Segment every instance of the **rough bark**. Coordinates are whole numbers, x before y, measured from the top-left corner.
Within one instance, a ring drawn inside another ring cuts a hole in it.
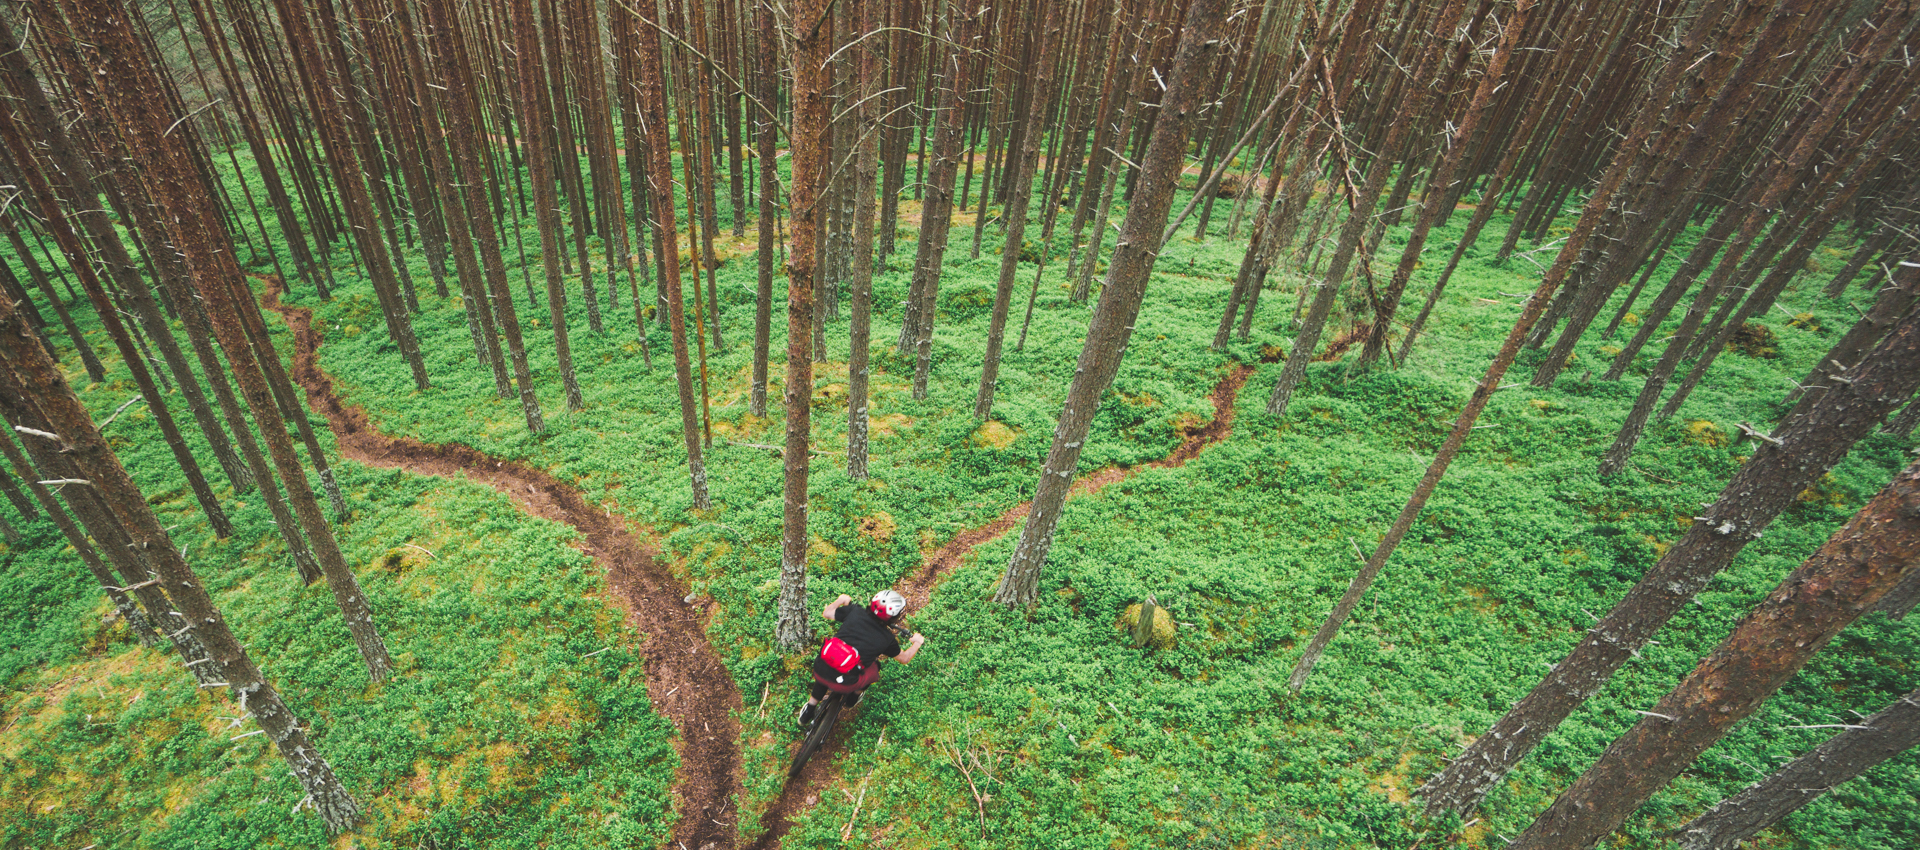
[[[1034,176],[1047,108],[1052,96],[1062,3],[1049,3],[1037,37],[1038,64],[1032,69],[1027,111],[1019,152],[1005,170],[1008,191],[1003,213],[1005,240],[1002,247],[1000,268],[981,377],[973,411],[975,419],[984,420],[990,416],[1012,296],[1033,189]]]
[[[827,198],[826,162],[829,128],[826,66],[833,49],[833,29],[827,0],[796,0],[793,9],[793,122],[790,137],[793,154],[791,198],[793,249],[789,262],[787,355],[785,386],[784,502],[779,595],[775,639],[784,648],[796,651],[808,643],[811,636],[806,599],[808,535],[808,491],[810,416],[813,376],[808,337],[814,324],[816,280],[821,273],[816,237]]]
[[[119,320],[119,312],[109,298],[76,231],[55,200],[54,193],[33,162],[16,113],[0,105],[0,136],[14,157],[19,177],[26,183],[27,194],[38,202],[45,224],[64,253],[100,319],[150,409],[168,447],[216,536],[223,539],[233,535],[233,527],[180,431],[146,361],[135,348],[129,329]]]
[[[694,401],[682,295],[680,257],[676,238],[677,226],[671,180],[672,170],[667,134],[667,108],[659,30],[644,15],[636,32],[639,49],[639,98],[642,122],[648,138],[648,193],[654,205],[654,217],[662,237],[659,253],[666,293],[666,310],[671,331],[676,382],[684,442],[687,450],[693,506],[702,510],[711,506]]]
[[[32,257],[29,248],[20,234],[12,216],[0,215],[0,219],[15,250],[15,255],[26,270],[29,278],[40,291],[62,325],[91,382],[98,383],[105,381],[104,367],[69,312],[66,304],[60,297],[40,265]]]
[[[1796,496],[1834,466],[1854,444],[1920,388],[1920,315],[1910,315],[1867,359],[1846,374],[1850,381],[1803,415],[1786,420],[1736,473],[1717,499],[1668,552],[1539,684],[1423,789],[1429,812],[1470,811],[1505,774],[1592,694],[1779,514]]]
[[[1203,91],[1213,57],[1221,52],[1226,0],[1195,0],[1186,9],[1185,22],[1143,165],[1139,188],[1125,219],[1099,302],[1096,306],[1035,494],[1028,520],[993,599],[1011,608],[1028,608],[1037,598],[1039,576],[1047,556],[1082,447],[1101,397],[1116,375],[1159,248],[1161,236],[1182,167],[1190,120],[1209,93]]]
[[[1888,281],[1878,290],[1873,307],[1841,337],[1809,374],[1787,397],[1803,406],[1807,399],[1816,399],[1823,393],[1832,374],[1854,360],[1870,345],[1880,337],[1896,318],[1904,314],[1920,296],[1920,260],[1900,262],[1895,268],[1883,268],[1882,272]]]
[[[1712,807],[1676,832],[1684,850],[1729,850],[1838,786],[1920,743],[1920,691],[1915,691],[1857,723],[1757,783]]]
[[[1511,845],[1514,850],[1590,847],[1620,826],[1642,804],[1748,716],[1815,655],[1920,562],[1920,464],[1911,465],[1762,601],[1696,669],[1618,740]],[[1920,725],[1910,724],[1910,733],[1920,733]]]
[[[108,447],[59,371],[8,301],[0,300],[0,351],[4,351],[5,367],[18,374],[28,395],[44,408],[68,455],[104,501],[158,574],[156,585],[179,611],[179,627],[205,648],[224,685],[235,695],[244,715],[252,718],[275,744],[331,836],[350,830],[361,816],[358,805],[248,655],[212,601],[202,581],[186,563],[165,532],[140,491]],[[132,38],[113,8],[96,0],[73,0],[75,18],[97,25],[115,22],[124,38]]]

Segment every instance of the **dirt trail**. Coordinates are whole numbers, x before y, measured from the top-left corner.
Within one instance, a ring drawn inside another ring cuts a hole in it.
[[[1179,467],[1230,434],[1237,394],[1254,370],[1252,365],[1239,365],[1216,385],[1209,397],[1214,407],[1214,417],[1202,426],[1184,432],[1181,444],[1166,458],[1136,467],[1100,469],[1073,482],[1069,497],[1095,493],[1144,469]],[[752,845],[752,850],[774,850],[791,827],[794,816],[813,806],[822,792],[838,777],[832,761],[851,723],[841,723],[834,736],[809,763],[797,781],[789,780],[780,797],[761,815],[762,834]],[[1005,535],[1030,514],[1031,501],[1013,506],[989,524],[963,532],[924,559],[918,572],[895,587],[908,599],[908,611],[921,609],[928,601],[935,587],[976,547]]]
[[[637,533],[605,509],[589,504],[581,491],[530,465],[495,458],[462,444],[428,444],[376,432],[362,407],[345,405],[316,361],[323,336],[312,327],[311,310],[280,304],[277,280],[264,298],[266,306],[280,313],[294,333],[297,351],[292,377],[305,390],[310,408],[325,416],[344,456],[370,465],[444,477],[466,477],[503,491],[528,514],[572,525],[585,537],[582,550],[608,571],[609,586],[628,623],[643,637],[639,652],[645,661],[648,695],[654,706],[676,726],[681,764],[675,778],[675,809],[680,815],[671,842],[688,850],[719,850],[734,846],[738,832],[735,803],[742,791],[740,727],[731,714],[743,705],[731,675],[707,641],[699,610],[683,602],[685,588],[659,563]],[[1215,416],[1207,423],[1184,433],[1181,444],[1167,457],[1135,468],[1103,468],[1074,482],[1070,495],[1092,494],[1143,469],[1178,467],[1230,434],[1237,394],[1255,367],[1240,364],[1210,392]],[[1032,503],[1022,501],[985,526],[965,531],[926,557],[916,574],[898,586],[914,610],[925,605],[937,585],[977,546],[999,538],[1028,516]],[[830,754],[842,743],[848,723],[761,816],[762,833],[752,845],[753,850],[778,848],[796,816],[817,802],[819,793],[839,777]]]
[[[361,407],[345,405],[335,393],[330,379],[316,364],[322,335],[312,327],[311,310],[281,305],[277,282],[264,299],[267,306],[279,312],[294,332],[297,347],[293,377],[305,391],[310,408],[325,416],[344,456],[370,465],[444,477],[465,477],[499,489],[530,515],[570,524],[585,537],[580,548],[608,572],[608,584],[629,625],[642,637],[638,651],[644,662],[649,700],[680,732],[675,744],[681,760],[674,784],[676,822],[671,845],[689,850],[717,850],[734,846],[737,833],[735,802],[741,792],[740,729],[732,714],[743,702],[728,670],[706,640],[700,609],[682,602],[687,590],[657,561],[640,536],[600,506],[590,504],[580,490],[526,464],[497,459],[461,444],[432,445],[378,433]]]

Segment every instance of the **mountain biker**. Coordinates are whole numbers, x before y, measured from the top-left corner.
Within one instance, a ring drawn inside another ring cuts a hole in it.
[[[903,649],[891,628],[901,617],[907,600],[898,592],[889,589],[878,592],[866,607],[851,606],[852,597],[843,593],[823,609],[823,617],[842,623],[835,636],[827,641],[820,656],[815,658],[809,699],[801,708],[797,721],[804,728],[813,721],[817,706],[830,690],[847,695],[844,708],[857,704],[865,690],[879,677],[881,658],[891,658],[901,663],[910,663],[924,642],[924,635],[914,632]],[[835,660],[844,665],[853,662],[851,669],[835,669]]]

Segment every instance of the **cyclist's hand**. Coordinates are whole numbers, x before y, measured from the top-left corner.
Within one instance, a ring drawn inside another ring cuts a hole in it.
[[[911,636],[910,641],[911,645],[917,647],[924,643],[926,639],[923,634],[916,632]]]

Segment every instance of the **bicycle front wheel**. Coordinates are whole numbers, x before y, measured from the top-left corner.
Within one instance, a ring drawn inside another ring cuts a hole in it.
[[[798,776],[811,756],[828,740],[837,722],[843,698],[841,694],[835,692],[829,694],[819,705],[819,715],[808,731],[789,769],[789,779]]]

